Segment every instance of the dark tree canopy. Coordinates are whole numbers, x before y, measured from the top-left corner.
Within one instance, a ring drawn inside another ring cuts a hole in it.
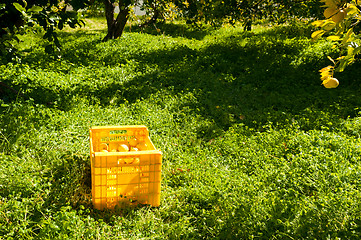
[[[195,22],[207,22],[213,24],[218,24],[227,21],[232,23],[238,21],[243,21],[245,28],[249,30],[252,22],[259,19],[267,19],[270,21],[280,23],[285,21],[293,17],[302,17],[306,18],[315,17],[320,17],[322,13],[321,4],[319,0],[310,0],[306,1],[296,0],[228,0],[186,0],[185,2],[182,0],[176,0],[176,5],[181,8],[184,16],[189,20]]]
[[[56,52],[60,47],[57,35],[56,30],[61,30],[66,25],[73,27],[80,26],[82,23],[77,10],[86,8],[92,4],[103,6],[107,23],[107,33],[103,40],[114,39],[120,37],[129,18],[132,7],[140,3],[136,0],[3,0],[0,4],[0,35],[1,41],[0,48],[2,56],[11,56],[16,49],[12,43],[24,29],[38,25],[45,31],[44,38],[50,42],[46,48],[47,52]],[[257,0],[255,1],[247,0],[145,0],[142,3],[141,8],[145,10],[150,20],[148,23],[153,23],[167,15],[176,15],[183,18],[190,23],[209,23],[213,25],[218,25],[225,22],[234,23],[242,20],[245,30],[250,30],[254,21],[262,19],[280,23],[294,17],[318,18],[322,13],[321,2],[318,0]],[[65,11],[68,5],[72,6],[74,11]],[[114,13],[117,5],[119,8],[119,13]]]
[[[55,49],[60,47],[56,32],[56,29],[62,29],[66,24],[73,28],[82,23],[77,12],[78,9],[85,8],[89,2],[88,1],[74,0],[26,0],[3,0],[0,4],[0,37],[1,41],[0,48],[0,54],[7,57],[11,57],[16,49],[12,43],[13,40],[17,40],[17,34],[22,34],[27,27],[32,27],[39,24],[45,32],[43,38],[48,40],[50,44],[45,48],[49,52],[53,52]],[[65,11],[68,4],[72,5],[74,11]]]

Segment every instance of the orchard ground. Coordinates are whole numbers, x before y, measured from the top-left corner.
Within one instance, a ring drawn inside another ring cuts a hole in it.
[[[105,20],[88,18],[86,28],[59,32],[62,45],[61,58],[47,55],[40,36],[29,34],[22,38],[22,62],[0,65],[0,81],[14,89],[1,89],[0,126],[0,235],[5,239],[42,239],[57,238],[84,239],[347,239],[361,239],[361,171],[360,64],[356,63],[344,72],[336,74],[341,86],[331,90],[321,86],[318,70],[328,63],[327,55],[337,55],[326,41],[310,42],[311,28],[301,23],[281,26],[258,26],[251,32],[228,26],[217,29],[206,27],[198,29],[179,23],[158,24],[141,30],[136,25],[128,27],[122,38],[106,42],[101,41],[105,34]],[[90,183],[89,130],[90,126],[144,124],[149,128],[151,140],[163,153],[161,206],[156,208],[144,206],[134,208],[99,211],[92,209]]]

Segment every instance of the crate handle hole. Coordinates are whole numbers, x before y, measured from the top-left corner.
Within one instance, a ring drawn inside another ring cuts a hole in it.
[[[112,130],[111,129],[110,134],[127,134],[127,130]]]

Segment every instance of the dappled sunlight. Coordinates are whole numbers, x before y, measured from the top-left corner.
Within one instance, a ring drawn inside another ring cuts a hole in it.
[[[246,239],[252,236],[267,239],[284,238],[288,233],[291,239],[314,238],[341,237],[352,238],[359,235],[360,169],[360,105],[359,63],[351,66],[352,72],[339,73],[343,80],[338,88],[331,91],[320,84],[318,69],[328,60],[326,56],[333,53],[326,41],[314,43],[310,40],[310,27],[303,25],[255,26],[255,31],[245,33],[240,27],[206,28],[199,29],[179,23],[158,24],[159,32],[152,26],[142,29],[136,26],[129,27],[120,39],[102,42],[104,23],[92,18],[86,27],[59,33],[62,46],[60,57],[44,54],[43,43],[34,34],[28,37],[32,43],[22,50],[24,54],[22,62],[0,65],[0,82],[11,88],[0,89],[0,217],[0,233],[12,237],[22,228],[22,237],[45,237],[60,233],[77,238],[138,238]],[[159,147],[163,155],[161,193],[161,206],[155,207],[116,208],[102,211],[93,209],[91,202],[91,176],[89,150],[89,127],[107,125],[146,125],[155,146]]]

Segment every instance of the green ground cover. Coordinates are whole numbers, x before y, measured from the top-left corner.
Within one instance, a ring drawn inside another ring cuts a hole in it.
[[[22,52],[24,56],[21,63],[4,64],[0,66],[0,81],[19,91],[18,95],[5,87],[0,93],[0,238],[7,239],[272,239],[361,239],[361,169],[360,66],[357,62],[348,71],[337,76],[342,82],[337,89],[330,90],[322,87],[317,70],[327,64],[327,55],[332,54],[330,44],[322,41],[315,43],[310,42],[311,28],[301,25],[271,27],[259,26],[252,32],[243,32],[240,28],[224,27],[218,30],[209,28],[197,29],[181,24],[165,24],[158,27],[162,30],[129,28],[121,39],[101,43],[106,29],[93,18],[87,28],[59,33],[63,47],[60,59],[44,54],[43,43],[37,35],[28,35],[23,38]],[[152,141],[163,153],[161,207],[141,207],[111,211],[96,211],[91,205],[89,143],[89,127],[100,125],[126,125],[143,124],[149,127]]]

